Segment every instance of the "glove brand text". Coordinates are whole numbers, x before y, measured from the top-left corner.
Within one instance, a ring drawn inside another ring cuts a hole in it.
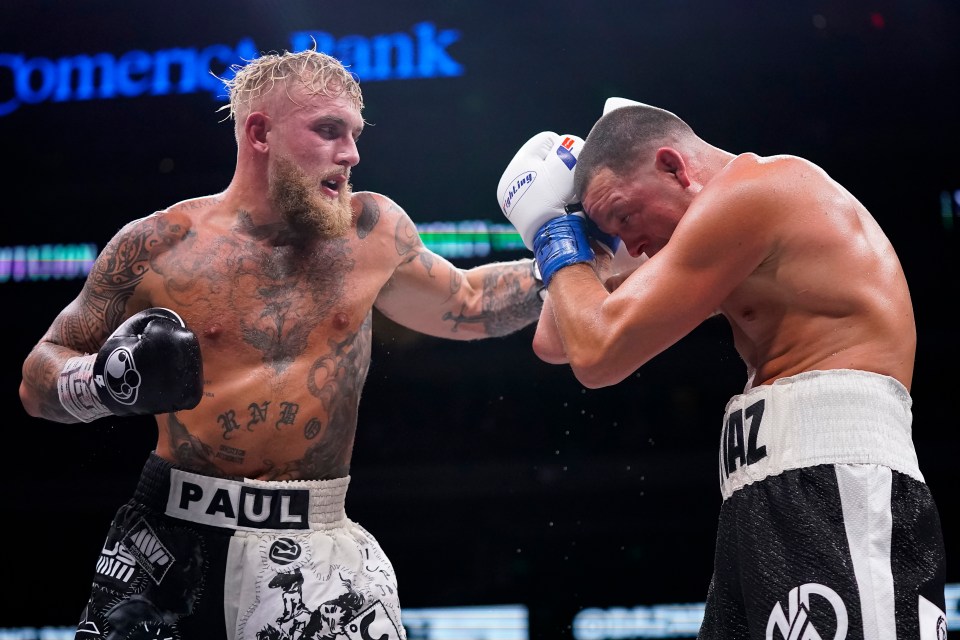
[[[514,183],[507,192],[505,198],[503,205],[503,209],[508,212],[514,203],[514,196],[518,200],[526,190],[536,177],[536,172],[528,172],[515,179]]]

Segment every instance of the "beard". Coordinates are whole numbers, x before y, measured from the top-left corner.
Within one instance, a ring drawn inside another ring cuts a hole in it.
[[[352,192],[350,183],[343,183],[336,199],[331,200],[318,192],[318,184],[323,180],[339,173],[319,179],[311,177],[292,161],[284,157],[280,157],[274,162],[269,186],[268,199],[294,233],[302,236],[306,239],[313,238],[323,240],[341,237],[345,235],[351,223],[352,217],[351,197]]]

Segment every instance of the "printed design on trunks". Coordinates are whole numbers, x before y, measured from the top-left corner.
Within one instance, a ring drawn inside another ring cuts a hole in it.
[[[309,489],[267,488],[229,480],[186,473],[173,468],[170,473],[171,485],[166,510],[167,515],[195,522],[224,527],[246,529],[279,529],[302,530],[309,529]]]
[[[77,633],[112,640],[144,640],[158,638],[180,638],[176,623],[179,619],[192,613],[203,592],[206,556],[201,538],[186,529],[155,529],[142,516],[121,529],[119,538],[104,546],[97,567],[99,573],[96,592],[84,612]]]
[[[103,548],[97,561],[95,570],[99,575],[111,578],[122,584],[128,584],[134,576],[136,561],[133,556],[129,553],[119,541],[115,541],[113,545],[109,546],[109,539]]]
[[[922,595],[918,595],[918,612],[920,636],[921,640],[947,640],[948,626],[945,612],[940,607],[929,600]]]
[[[279,565],[286,565],[296,561],[301,555],[303,550],[299,543],[292,539],[283,537],[285,538],[279,538],[271,544],[269,551],[269,559]]]
[[[766,402],[762,399],[744,408],[731,411],[725,419],[721,436],[720,458],[719,462],[721,483],[740,468],[753,464],[767,457],[766,446],[757,446],[759,433]]]
[[[772,610],[768,619],[765,636],[766,640],[845,640],[849,621],[846,607],[841,597],[833,590],[825,585],[814,583],[808,583],[791,589],[788,595],[788,611],[784,612],[782,604],[778,601]],[[834,623],[831,628],[822,628],[824,616],[818,616],[821,627],[817,628],[810,619],[811,613],[825,610],[827,606],[832,607]],[[811,595],[818,596],[811,601]]]
[[[378,600],[368,604],[367,598],[356,589],[347,571],[337,569],[336,576],[330,575],[328,579],[337,579],[341,586],[340,593],[312,609],[304,600],[303,593],[304,577],[299,567],[289,571],[277,572],[267,584],[268,589],[276,592],[268,594],[271,599],[281,598],[282,611],[273,624],[267,624],[256,632],[256,640],[334,640],[339,637],[351,640],[399,640],[400,636],[384,605]]]
[[[79,638],[87,635],[96,636],[100,636],[100,631],[96,622],[89,619],[89,605],[83,610],[80,622],[78,624],[76,635]]]
[[[161,582],[173,563],[172,555],[145,520],[140,519],[135,526],[125,534],[122,540],[123,545],[130,554],[153,581],[157,584]]]
[[[105,545],[102,549],[95,570],[103,576],[108,576],[123,584],[129,584],[134,575],[137,565],[158,585],[172,565],[173,559],[169,551],[147,522],[141,517],[126,531],[121,539],[116,541],[109,547]]]

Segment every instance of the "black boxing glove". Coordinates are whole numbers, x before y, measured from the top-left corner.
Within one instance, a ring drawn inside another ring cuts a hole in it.
[[[71,358],[64,367],[58,381],[59,398],[65,410],[82,422],[88,422],[107,415],[138,415],[164,413],[197,407],[201,399],[203,388],[202,362],[198,339],[175,312],[164,308],[151,308],[131,316],[111,334],[97,354]]]

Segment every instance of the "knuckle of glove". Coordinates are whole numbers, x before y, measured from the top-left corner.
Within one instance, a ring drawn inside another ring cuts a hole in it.
[[[136,335],[140,333],[151,323],[157,320],[168,321],[180,326],[185,326],[179,315],[169,309],[158,307],[154,307],[141,311],[133,315],[124,322],[114,331],[112,335]]]
[[[534,238],[543,225],[555,217],[565,215],[564,206],[574,198],[574,170],[582,139],[569,134],[560,136],[552,132],[544,132],[536,136],[528,142],[504,173],[498,186],[498,194],[501,210],[518,231],[527,248],[533,250]],[[537,148],[532,154],[524,153],[529,144]]]
[[[197,336],[185,326],[179,316],[172,313],[151,313],[147,311],[132,317],[108,338],[98,354],[94,366],[98,398],[115,415],[127,415],[157,413],[194,408],[202,398],[203,382],[201,353]],[[117,333],[126,328],[131,333]],[[124,326],[134,320],[129,327]]]

